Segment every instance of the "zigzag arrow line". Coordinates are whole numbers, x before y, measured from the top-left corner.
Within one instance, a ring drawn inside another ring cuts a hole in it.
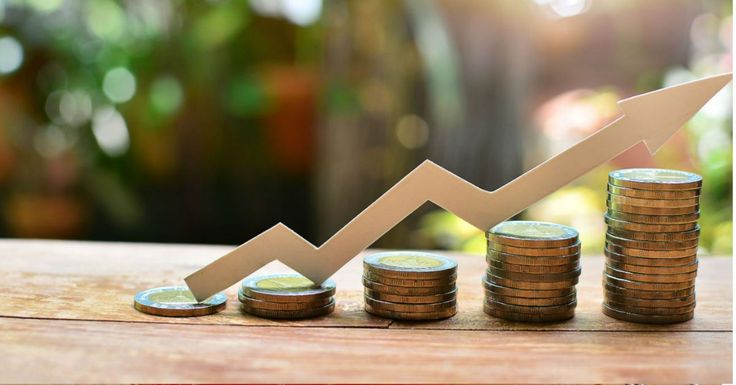
[[[196,298],[202,300],[232,285],[271,261],[279,260],[315,282],[323,282],[346,263],[426,202],[430,201],[451,212],[483,231],[510,217],[587,172],[641,142],[654,154],[665,141],[700,109],[714,94],[731,81],[731,74],[723,74],[651,92],[619,101],[623,116],[568,149],[527,172],[493,192],[483,190],[428,160],[419,165],[318,248],[281,223],[276,225],[187,277],[185,281]]]

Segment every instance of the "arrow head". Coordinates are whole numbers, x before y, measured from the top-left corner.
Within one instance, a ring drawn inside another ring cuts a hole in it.
[[[625,115],[638,127],[643,127],[645,131],[642,135],[645,143],[651,154],[656,153],[663,144],[720,90],[731,81],[732,73],[727,73],[685,83],[625,99],[618,102]]]

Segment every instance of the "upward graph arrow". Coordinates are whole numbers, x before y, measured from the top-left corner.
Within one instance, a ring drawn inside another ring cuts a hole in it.
[[[623,115],[614,121],[565,151],[548,160],[494,191],[483,190],[428,160],[419,165],[341,229],[320,247],[315,246],[281,223],[272,227],[201,269],[186,277],[185,281],[196,298],[200,301],[232,285],[271,261],[279,260],[314,282],[323,282],[346,263],[426,202],[431,201],[484,231],[517,213],[592,169],[643,141],[652,155],[714,95],[731,80],[731,74],[723,74],[658,90],[619,101]]]

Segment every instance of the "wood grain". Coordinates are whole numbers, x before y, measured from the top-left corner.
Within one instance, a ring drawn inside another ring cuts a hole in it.
[[[448,383],[471,382],[598,383],[725,383],[731,381],[731,333],[693,332],[594,332],[578,333],[422,330],[390,330],[335,328],[303,328],[243,327],[220,325],[189,325],[4,319],[0,317],[3,381],[20,383],[63,382],[122,382],[127,383],[150,382],[182,383],[187,382],[323,382],[417,382]]]

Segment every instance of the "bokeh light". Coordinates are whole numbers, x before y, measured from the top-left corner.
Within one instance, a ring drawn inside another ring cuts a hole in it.
[[[123,103],[129,101],[134,95],[136,91],[136,81],[134,76],[127,68],[121,67],[113,68],[105,74],[103,82],[103,91],[110,101],[117,103]]]
[[[24,55],[22,46],[20,44],[15,38],[7,36],[0,38],[0,74],[8,74],[17,70],[23,62]]]

